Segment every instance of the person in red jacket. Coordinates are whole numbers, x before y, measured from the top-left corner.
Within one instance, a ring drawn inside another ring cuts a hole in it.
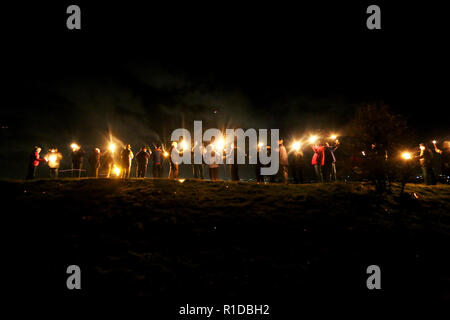
[[[322,169],[324,165],[325,162],[324,147],[319,143],[312,146],[312,148],[314,152],[312,159],[312,164],[315,170],[316,176],[319,182],[323,182],[323,176]]]
[[[35,147],[30,155],[29,159],[28,168],[28,172],[26,178],[28,180],[34,179],[36,174],[36,169],[40,162],[46,162],[46,159],[40,157],[41,148],[39,147]]]

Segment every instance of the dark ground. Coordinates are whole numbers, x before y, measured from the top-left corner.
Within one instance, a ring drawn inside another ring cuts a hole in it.
[[[3,263],[12,295],[51,298],[78,295],[94,298],[101,297],[148,296],[150,301],[161,300],[184,303],[199,301],[250,303],[270,303],[289,300],[306,301],[320,300],[393,302],[398,300],[444,302],[450,300],[450,272],[448,256],[450,224],[450,187],[446,185],[431,186],[407,185],[405,198],[398,198],[399,187],[394,185],[394,193],[383,198],[377,196],[366,183],[290,185],[218,182],[187,180],[183,183],[167,180],[63,179],[58,181],[40,180],[31,182],[13,181],[0,181],[3,209],[3,243],[7,257]],[[66,267],[72,264],[80,265],[82,272],[82,290],[75,292],[65,289]],[[366,267],[373,264],[380,265],[382,291],[369,291],[366,287]]]

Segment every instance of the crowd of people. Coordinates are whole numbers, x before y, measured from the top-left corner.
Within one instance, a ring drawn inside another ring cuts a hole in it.
[[[175,163],[170,155],[175,151],[181,158],[188,148],[186,144],[181,137],[179,141],[173,141],[168,151],[165,151],[160,143],[155,145],[152,149],[143,145],[135,156],[130,145],[126,145],[118,152],[111,147],[103,152],[98,148],[94,148],[87,157],[88,170],[83,170],[83,166],[86,155],[85,151],[76,144],[72,144],[71,160],[72,168],[64,171],[70,171],[72,177],[81,177],[82,171],[87,171],[87,176],[96,178],[100,176],[100,169],[104,167],[103,176],[109,178],[113,176],[124,178],[130,178],[133,159],[136,165],[136,178],[146,178],[148,166],[151,162],[151,178],[162,178],[164,161],[168,162],[169,168],[168,179],[178,179],[180,175],[180,169],[179,164]],[[279,169],[278,174],[267,178],[270,183],[278,179],[287,184],[290,174],[293,183],[304,183],[305,171],[307,167],[307,161],[300,143],[294,142],[288,151],[282,139],[278,141]],[[316,182],[330,182],[337,181],[336,153],[340,145],[339,140],[318,140],[308,144],[313,153],[310,163],[314,170]],[[432,149],[424,143],[420,144],[416,155],[412,157],[412,161],[416,160],[421,169],[424,183],[430,185],[437,183],[432,164],[434,154],[440,154],[442,166],[441,171],[443,175],[450,176],[450,141],[445,141],[440,149],[434,141]],[[41,158],[41,147],[35,147],[30,156],[26,179],[33,179],[36,174],[36,168],[42,163],[47,163],[50,178],[58,178],[60,168],[63,157],[56,147],[50,147],[47,153]],[[204,180],[204,167],[207,166],[210,180],[214,181],[218,180],[219,170],[222,161],[217,161],[221,157],[226,158],[225,151],[219,151],[212,147],[211,160],[210,164],[192,164],[192,177]],[[367,165],[373,167],[372,173],[377,176],[377,168],[380,168],[380,175],[385,174],[381,171],[383,159],[387,159],[387,152],[384,153],[373,143],[369,149],[362,152]],[[265,149],[270,155],[271,147],[258,144],[255,168],[255,179],[257,183],[265,182],[265,177],[260,173],[263,166],[259,160],[259,151]],[[233,164],[226,164],[230,180],[239,182],[239,166],[237,162],[237,153],[235,148]],[[200,145],[203,154],[210,144],[216,144],[213,136],[210,142]],[[192,147],[192,160],[194,152]],[[236,147],[236,143],[231,146]]]

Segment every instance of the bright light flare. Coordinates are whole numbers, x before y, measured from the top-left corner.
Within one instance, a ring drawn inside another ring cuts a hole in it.
[[[188,149],[188,145],[186,141],[183,140],[181,143],[181,150],[187,150]]]
[[[438,142],[435,140],[433,140],[432,143],[435,144]]]
[[[309,141],[310,144],[313,144],[317,141],[319,137],[315,135],[311,136],[310,136],[308,141]]]
[[[119,176],[121,171],[120,167],[119,167],[115,165],[114,166],[113,171],[117,177]]]
[[[265,145],[264,144],[263,142],[259,142],[258,145],[259,148],[261,148]]]
[[[221,151],[225,149],[225,141],[223,137],[222,137],[218,139],[215,145],[216,147],[216,151]]]
[[[408,160],[412,159],[412,154],[409,152],[403,152],[401,155],[402,158],[406,160]]]
[[[178,179],[179,182],[182,183],[187,179]]]
[[[337,139],[337,135],[336,134],[332,134],[330,137],[330,139],[335,140]]]
[[[57,159],[57,156],[55,155],[50,155],[48,160],[50,163],[51,164],[55,164]]]
[[[299,141],[295,141],[292,145],[292,149],[295,151],[299,151],[301,147],[301,143]]]
[[[114,143],[110,143],[109,148],[109,150],[113,153],[114,153],[116,149],[116,145]]]
[[[71,149],[74,151],[76,151],[80,149],[80,146],[76,143],[72,143],[71,145]]]
[[[163,155],[166,159],[169,155],[169,154],[166,150],[163,154]]]

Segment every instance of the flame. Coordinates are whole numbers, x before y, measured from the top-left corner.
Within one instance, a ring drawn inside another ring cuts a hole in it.
[[[56,162],[57,158],[57,156],[55,155],[50,155],[49,158],[49,162],[54,163]]]
[[[222,137],[218,139],[215,145],[216,147],[216,151],[221,151],[225,149],[225,141],[223,137]]]
[[[109,150],[113,153],[114,153],[116,149],[116,145],[114,143],[110,143],[109,148]]]
[[[76,143],[72,143],[71,146],[72,150],[75,151],[79,150],[80,148],[80,146]]]
[[[314,143],[318,140],[318,136],[314,135],[312,136],[310,136],[309,141],[309,143],[313,144]]]
[[[118,166],[114,165],[113,172],[116,174],[117,178],[120,174],[121,170]]]
[[[292,147],[291,148],[295,151],[299,151],[301,147],[301,143],[299,141],[295,141],[292,145]]]
[[[408,160],[409,160],[413,157],[412,156],[410,152],[403,152],[401,155],[403,159]]]
[[[166,159],[169,155],[170,154],[166,151],[164,151],[163,155]]]

